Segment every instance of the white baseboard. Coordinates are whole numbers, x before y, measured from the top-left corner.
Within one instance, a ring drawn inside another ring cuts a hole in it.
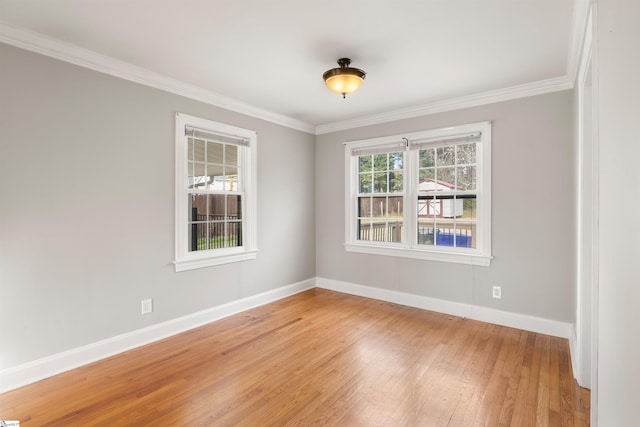
[[[316,287],[443,313],[569,339],[572,362],[574,362],[575,346],[575,336],[572,324],[547,319],[461,303],[443,300],[385,289],[378,288],[317,277],[245,298],[107,339],[0,371],[0,393],[12,390],[52,376],[123,352],[206,324]]]
[[[573,335],[573,325],[568,323],[483,307],[433,298],[391,290],[377,288],[351,283],[317,277],[317,287],[365,297],[438,312],[500,325],[568,339],[570,343]]]
[[[272,290],[181,317],[100,341],[0,371],[0,393],[12,390],[96,361],[198,327],[225,317],[281,299],[315,287],[316,278],[312,278],[304,281]]]

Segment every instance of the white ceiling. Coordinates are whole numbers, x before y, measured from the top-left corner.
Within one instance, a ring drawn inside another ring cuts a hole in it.
[[[0,41],[37,51],[108,72],[121,67],[115,74],[169,89],[238,110],[257,111],[311,129],[342,122],[410,110],[458,99],[469,99],[513,87],[571,87],[573,58],[578,47],[573,0],[195,0],[0,0]],[[343,99],[326,88],[321,77],[324,71],[337,66],[336,59],[349,56],[353,66],[365,70],[367,75],[361,90]]]

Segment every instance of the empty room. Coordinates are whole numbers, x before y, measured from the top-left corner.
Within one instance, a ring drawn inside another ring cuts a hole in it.
[[[640,3],[633,0],[357,1],[160,1],[2,0],[0,8],[0,424],[15,426],[207,426],[571,426],[632,427],[637,425],[640,323],[636,318],[640,287],[637,211],[639,135]]]

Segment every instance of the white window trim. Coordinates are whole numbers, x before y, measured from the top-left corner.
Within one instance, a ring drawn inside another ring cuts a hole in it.
[[[175,158],[175,256],[174,264],[176,272],[254,259],[257,255],[257,161],[256,157],[257,135],[255,131],[248,130],[181,113],[176,113]],[[239,165],[244,172],[245,186],[242,209],[243,247],[238,247],[217,249],[193,252],[188,251],[188,225],[187,186],[187,137],[185,130],[186,125],[225,135],[231,135],[247,139],[249,142],[247,150],[242,150],[245,154],[240,157]]]
[[[351,252],[466,264],[484,266],[489,266],[492,258],[491,248],[491,123],[487,121],[450,127],[371,139],[345,142],[345,209],[345,251]],[[476,231],[479,245],[476,249],[444,247],[434,247],[417,244],[417,210],[413,208],[418,195],[418,157],[417,150],[405,149],[404,188],[405,205],[404,218],[403,243],[369,242],[356,240],[357,192],[357,157],[352,155],[353,150],[390,145],[403,141],[444,140],[476,132],[482,132],[478,143],[480,160],[477,164],[477,202],[478,224]]]

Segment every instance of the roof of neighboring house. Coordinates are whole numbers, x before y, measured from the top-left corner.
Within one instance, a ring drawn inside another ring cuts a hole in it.
[[[422,189],[422,184],[435,184],[436,187],[435,190],[443,190],[447,189],[452,190],[462,190],[458,187],[457,187],[453,184],[444,181],[436,180],[431,178],[427,178],[420,181],[419,185],[419,189]],[[444,189],[440,188],[436,188],[439,187],[445,187]]]

